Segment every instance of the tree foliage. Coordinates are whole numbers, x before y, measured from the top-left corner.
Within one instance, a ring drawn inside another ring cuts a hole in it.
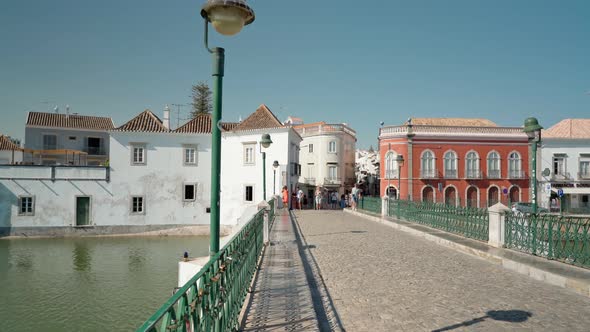
[[[202,81],[197,84],[192,86],[192,107],[191,116],[194,117],[201,114],[207,114],[211,113],[212,109],[212,93],[208,85]]]

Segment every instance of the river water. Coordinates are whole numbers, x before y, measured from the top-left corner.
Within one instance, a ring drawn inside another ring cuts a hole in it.
[[[178,262],[186,250],[192,257],[205,256],[208,252],[208,237],[101,237],[97,238],[54,239],[22,239],[0,240],[0,331],[134,331],[170,297],[177,282]]]

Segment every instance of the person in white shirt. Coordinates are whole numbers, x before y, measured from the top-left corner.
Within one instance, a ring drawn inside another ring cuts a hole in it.
[[[351,195],[352,193],[352,208],[355,212],[357,209],[357,208],[359,197],[359,188],[358,190],[356,183],[352,190]]]
[[[304,194],[302,190],[298,187],[297,196],[298,206],[301,211],[302,208]]]

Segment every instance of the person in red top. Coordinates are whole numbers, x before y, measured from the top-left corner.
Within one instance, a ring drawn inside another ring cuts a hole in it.
[[[288,206],[289,193],[287,187],[287,186],[284,186],[282,190],[282,196],[283,208],[289,207]]]

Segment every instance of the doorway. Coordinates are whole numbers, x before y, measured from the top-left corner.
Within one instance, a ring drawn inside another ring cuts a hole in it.
[[[77,196],[76,199],[76,226],[86,226],[90,225],[90,196]]]

